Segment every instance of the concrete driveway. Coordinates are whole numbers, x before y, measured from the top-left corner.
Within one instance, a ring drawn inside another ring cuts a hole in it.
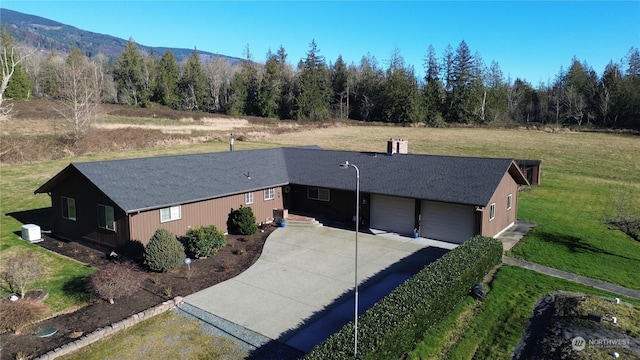
[[[353,231],[327,227],[286,227],[275,230],[267,240],[261,256],[254,265],[237,277],[188,296],[183,301],[182,309],[212,324],[227,334],[238,339],[254,348],[259,348],[274,339],[306,353],[353,318],[354,258],[355,251]],[[363,312],[405,280],[456,245],[424,239],[416,239],[390,234],[377,235],[360,233],[358,239],[359,313]]]

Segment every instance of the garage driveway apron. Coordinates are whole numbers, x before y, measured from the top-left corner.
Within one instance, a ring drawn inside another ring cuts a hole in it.
[[[270,235],[264,246],[262,254],[255,264],[236,277],[188,296],[183,300],[189,305],[269,338],[307,352],[353,318],[354,253],[354,231],[325,227],[288,227],[278,229]],[[373,235],[360,232],[358,239],[359,309],[361,313],[423,267],[457,245],[420,238],[416,239],[390,234]]]

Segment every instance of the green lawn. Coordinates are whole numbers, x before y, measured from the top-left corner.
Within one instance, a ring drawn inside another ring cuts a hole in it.
[[[613,212],[614,202],[622,189],[634,190],[632,185],[624,186],[620,184],[613,185],[602,181],[587,181],[571,175],[559,173],[544,177],[544,185],[521,195],[519,218],[534,221],[538,224],[517,247],[512,250],[509,255],[574,273],[640,290],[640,273],[631,270],[640,268],[640,242],[635,241],[619,231],[610,230],[603,222]]]
[[[510,359],[512,350],[524,333],[524,326],[532,315],[534,304],[542,296],[558,289],[611,297],[617,296],[572,282],[548,276],[517,267],[503,266],[498,272],[490,285],[484,302],[478,302],[468,298],[457,306],[450,315],[434,328],[407,358],[412,359]],[[638,306],[640,301],[629,299],[622,299]]]

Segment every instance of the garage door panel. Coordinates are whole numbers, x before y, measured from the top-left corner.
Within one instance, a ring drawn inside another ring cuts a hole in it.
[[[423,201],[421,207],[421,235],[428,238],[456,243],[462,243],[474,235],[474,206],[453,204],[429,201]]]
[[[371,197],[371,210],[370,227],[376,229],[403,234],[410,234],[413,230],[415,226],[415,199],[396,197],[372,194]]]

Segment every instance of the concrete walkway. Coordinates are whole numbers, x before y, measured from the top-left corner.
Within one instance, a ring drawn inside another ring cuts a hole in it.
[[[353,290],[355,278],[354,265],[355,244],[353,231],[326,227],[288,227],[275,230],[266,242],[261,256],[255,264],[236,277],[186,297],[179,308],[245,342],[250,348],[257,349],[274,340],[304,352],[308,351],[354,318]],[[456,245],[421,238],[417,239],[391,234],[377,235],[358,233],[358,246],[359,314],[363,312],[429,263],[437,259]]]
[[[536,224],[531,222],[517,221],[514,225],[504,231],[495,237],[503,243],[503,248],[505,252],[511,250]]]
[[[546,266],[503,255],[502,262],[509,265],[517,266],[548,275],[576,282],[602,290],[616,294],[640,300],[640,291],[601,281],[581,276]],[[536,224],[532,223],[519,221],[518,222],[498,236],[496,238],[502,241],[505,252],[511,250],[528,232]]]
[[[506,256],[503,256],[503,263],[524,268],[548,275],[572,281],[623,296],[640,300],[640,291],[601,281],[581,276],[542,265]]]

